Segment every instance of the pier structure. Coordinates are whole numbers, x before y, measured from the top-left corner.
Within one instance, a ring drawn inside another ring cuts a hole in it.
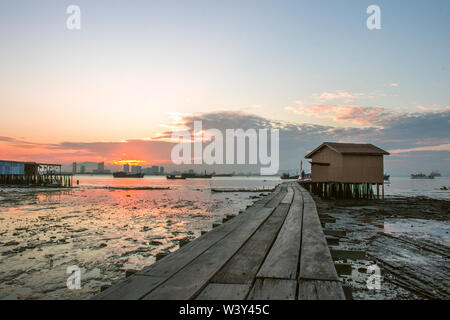
[[[0,160],[0,185],[10,185],[33,186],[60,187],[71,187],[73,184],[73,174],[69,173],[63,173],[61,170],[61,164],[53,164],[30,162],[24,162]]]
[[[315,203],[309,192],[300,186],[298,182],[286,182],[281,184],[270,194],[260,199],[241,213],[170,254],[119,282],[95,296],[94,299],[171,300],[219,300],[274,300],[345,299],[344,291],[338,277],[319,218]]]
[[[310,180],[299,180],[300,184],[311,193],[320,197],[323,199],[328,199],[332,198],[337,199],[377,199],[384,198],[384,183],[352,183],[330,182],[314,182]]]

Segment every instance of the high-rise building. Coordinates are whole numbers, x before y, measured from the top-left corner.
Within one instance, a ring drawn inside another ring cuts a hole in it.
[[[162,175],[164,174],[164,167],[160,166],[160,173],[159,171],[160,175]]]
[[[99,162],[97,165],[97,169],[94,169],[93,172],[95,174],[106,174],[110,173],[110,170],[106,170],[104,166],[104,162]]]
[[[85,167],[83,164],[80,169],[80,173],[85,173]]]
[[[72,173],[75,174],[77,173],[77,163],[75,162],[73,162],[72,167]]]
[[[141,173],[142,171],[142,167],[140,166],[135,165],[131,166],[131,172],[134,173]]]
[[[129,173],[130,169],[129,164],[124,164],[123,168],[123,172],[128,173]]]

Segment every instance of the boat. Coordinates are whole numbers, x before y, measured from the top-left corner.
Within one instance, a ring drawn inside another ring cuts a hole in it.
[[[218,177],[231,177],[234,175],[232,174],[213,174],[213,176]]]
[[[390,175],[386,174],[384,174],[384,181],[389,181]]]
[[[183,173],[182,172],[181,177],[186,178],[191,178],[208,179],[212,178],[212,174],[206,174],[206,171],[205,174],[189,173]]]
[[[299,179],[299,175],[290,176],[289,174],[285,173],[284,173],[279,177],[284,180],[287,179]]]
[[[411,174],[411,179],[434,179],[434,176],[430,174],[431,175],[426,175],[421,172],[417,174]]]
[[[134,173],[118,172],[114,172],[113,175],[114,178],[143,178],[144,176],[144,174],[142,173]]]
[[[442,175],[437,171],[432,171],[430,174],[430,176],[436,177],[440,177]]]
[[[173,179],[186,179],[185,177],[181,176],[171,175],[167,175],[166,178],[170,180]]]

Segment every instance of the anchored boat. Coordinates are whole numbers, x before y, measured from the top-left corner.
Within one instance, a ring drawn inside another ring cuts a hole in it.
[[[144,174],[142,173],[134,173],[118,172],[114,172],[113,175],[114,178],[143,178],[144,176]]]

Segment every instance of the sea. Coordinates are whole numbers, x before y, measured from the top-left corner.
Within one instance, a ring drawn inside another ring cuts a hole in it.
[[[214,223],[220,223],[226,215],[237,214],[283,181],[277,177],[250,176],[246,177],[214,177],[210,179],[167,180],[164,176],[147,176],[141,179],[116,179],[107,175],[76,175],[73,180],[79,182],[76,188],[63,190],[47,188],[0,188],[0,299],[88,299],[100,291],[101,286],[107,286],[125,277],[126,270],[138,270],[155,262],[157,256],[178,250],[180,243],[192,240],[200,236],[202,232],[211,230]],[[433,180],[414,180],[407,178],[391,177],[391,181],[385,184],[385,196],[423,196],[439,199],[450,200],[450,191],[440,189],[444,186],[450,189],[450,177],[438,177]],[[72,274],[72,270],[80,270],[80,288],[69,289],[68,280]],[[212,192],[219,189],[236,190],[232,192]],[[250,192],[240,192],[243,189],[256,191]]]

